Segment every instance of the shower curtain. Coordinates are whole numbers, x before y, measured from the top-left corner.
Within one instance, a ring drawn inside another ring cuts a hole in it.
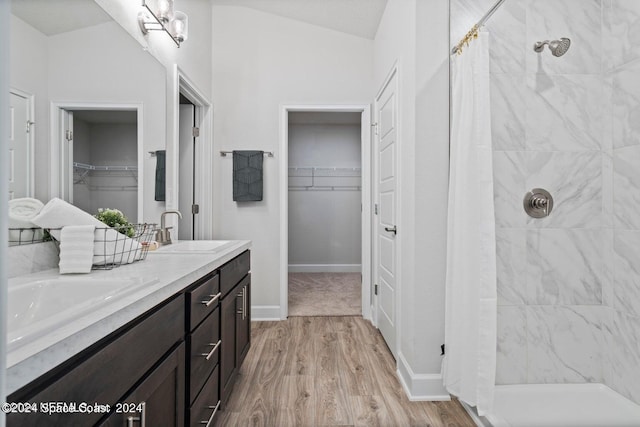
[[[489,76],[489,46],[488,33],[482,31],[463,52],[452,60],[452,118],[448,218],[445,329],[445,358],[443,362],[443,382],[448,391],[463,401],[476,407],[480,416],[491,411],[495,381],[497,300],[496,295],[496,253],[490,103]]]

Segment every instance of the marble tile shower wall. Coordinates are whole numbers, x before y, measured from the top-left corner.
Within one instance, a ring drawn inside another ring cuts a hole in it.
[[[498,262],[498,351],[497,384],[603,382],[640,404],[640,1],[631,0],[508,0],[487,24],[491,37],[491,93]],[[525,192],[537,186],[549,190],[556,201],[551,217],[537,220],[526,216],[521,204]],[[564,57],[554,57],[547,49],[540,55],[531,49],[535,41],[570,37],[573,45]],[[452,13],[479,8],[474,0],[453,0]]]

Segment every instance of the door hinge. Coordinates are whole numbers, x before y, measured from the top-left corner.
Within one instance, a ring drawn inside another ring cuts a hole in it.
[[[65,139],[68,141],[72,141],[73,139],[73,131],[69,130],[66,130],[65,133]]]
[[[192,136],[195,137],[199,137],[200,135],[200,131],[198,127],[193,127],[192,130]]]
[[[378,205],[376,202],[374,205],[374,211],[375,215],[378,215]]]
[[[376,123],[372,123],[371,125],[374,129],[375,135],[378,135],[379,133],[378,129],[379,129],[377,121]]]
[[[374,295],[378,295],[378,284],[375,284],[374,287]]]
[[[199,214],[199,205],[197,204],[193,204],[192,207],[192,214]]]
[[[441,347],[441,355],[445,355],[445,344],[442,344]]]

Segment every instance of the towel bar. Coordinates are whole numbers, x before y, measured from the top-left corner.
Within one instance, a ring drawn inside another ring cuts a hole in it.
[[[220,151],[220,155],[221,157],[225,157],[229,154],[231,154],[234,152],[232,151]],[[274,156],[273,152],[266,152],[266,151],[263,153],[269,157],[274,157]]]

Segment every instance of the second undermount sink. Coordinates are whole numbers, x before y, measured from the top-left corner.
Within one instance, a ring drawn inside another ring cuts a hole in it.
[[[8,349],[12,350],[43,336],[59,327],[101,307],[102,304],[117,300],[138,290],[145,286],[158,282],[157,278],[148,279],[138,278],[102,278],[87,276],[81,277],[60,277],[49,279],[34,280],[24,283],[10,284],[8,294],[7,329]]]
[[[183,253],[204,252],[202,253],[215,252],[221,250],[229,246],[234,241],[226,240],[182,240],[184,241],[179,241],[166,245],[162,246],[155,251],[148,252],[150,253],[156,252],[163,253]]]

